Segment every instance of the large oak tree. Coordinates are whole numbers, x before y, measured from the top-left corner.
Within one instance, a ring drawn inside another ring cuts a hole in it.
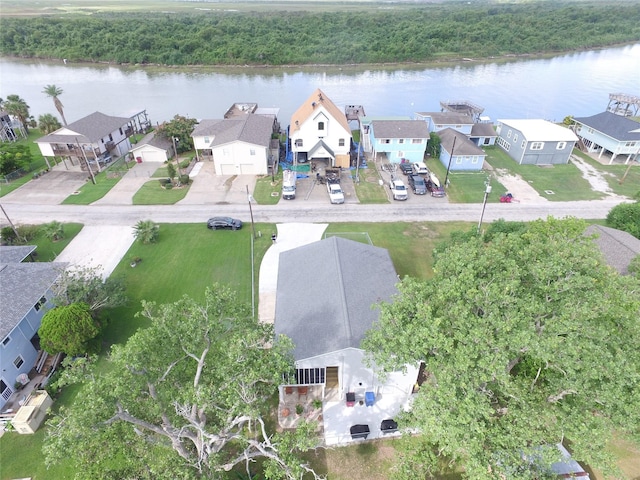
[[[533,222],[520,232],[496,234],[487,242],[477,237],[452,243],[437,253],[433,279],[426,281],[407,279],[400,284],[400,293],[392,303],[382,305],[380,321],[364,342],[376,364],[392,371],[407,363],[425,362],[427,377],[414,401],[412,410],[401,418],[401,423],[421,432],[405,445],[401,469],[404,478],[418,478],[445,458],[464,468],[467,478],[528,478],[532,473],[523,457],[537,454],[539,446],[569,441],[575,458],[610,472],[612,467],[604,447],[614,431],[640,440],[640,282],[634,277],[621,277],[605,264],[593,241],[583,235],[585,224],[579,220],[550,220]]]
[[[273,325],[261,324],[251,317],[247,308],[226,288],[217,287],[207,291],[203,303],[185,296],[174,304],[158,305],[143,302],[143,315],[150,319],[151,325],[133,335],[125,345],[113,347],[108,368],[87,377],[75,403],[49,422],[45,453],[49,464],[62,456],[70,456],[88,478],[221,478],[223,473],[235,468],[252,472],[258,459],[267,478],[298,478],[309,469],[297,457],[297,452],[316,446],[308,424],[292,433],[275,434],[265,418],[271,414],[271,404],[283,375],[292,368],[291,342],[285,338],[273,339]]]

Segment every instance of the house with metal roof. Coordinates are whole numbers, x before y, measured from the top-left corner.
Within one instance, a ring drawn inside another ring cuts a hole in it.
[[[369,131],[374,158],[382,154],[388,162],[393,163],[414,162],[423,162],[429,137],[429,131],[425,122],[421,120],[373,120],[371,124]]]
[[[291,118],[288,133],[293,164],[311,161],[318,161],[332,167],[349,168],[351,161],[351,130],[345,113],[338,108],[320,89],[316,89],[301,105],[293,114]]]
[[[486,157],[486,153],[474,143],[464,134],[450,128],[437,132],[441,142],[440,157],[439,157],[442,164],[451,171],[462,170],[466,170],[477,171],[482,169]]]
[[[635,158],[637,159],[640,152],[640,123],[623,116],[607,111],[588,117],[573,118],[576,124],[576,134],[580,139],[581,145],[587,152],[598,154],[598,158],[609,157],[609,165],[619,156],[627,163]]]
[[[596,235],[594,240],[602,254],[607,264],[623,275],[629,274],[628,268],[632,260],[640,254],[640,240],[628,233],[617,229],[599,225],[590,225],[585,231],[585,235]]]
[[[275,118],[271,115],[248,114],[243,116],[231,116],[231,118],[202,120],[194,129],[191,135],[193,139],[198,160],[213,160],[215,167],[216,175],[266,175],[268,171],[268,163],[271,152],[271,139],[274,132],[274,126]]]
[[[4,412],[3,408],[14,393],[14,385],[34,368],[38,354],[38,343],[37,332],[45,312],[53,306],[53,295],[51,288],[67,264],[61,263],[33,262],[24,262],[35,250],[36,246],[0,246],[0,320],[0,411]]]
[[[275,335],[285,335],[294,341],[295,372],[286,377],[280,389],[280,400],[285,403],[291,394],[296,402],[301,392],[322,400],[325,438],[327,445],[349,442],[349,425],[368,423],[372,436],[382,435],[380,428],[382,420],[393,417],[409,399],[418,376],[418,367],[408,365],[406,372],[392,372],[383,377],[378,375],[375,365],[367,366],[361,344],[365,334],[377,321],[379,314],[376,304],[383,301],[391,301],[399,281],[388,250],[339,237],[332,237],[280,253],[276,296]]]
[[[50,134],[39,138],[36,142],[49,167],[61,160],[65,163],[69,162],[72,166],[79,166],[86,171],[89,165],[92,171],[101,171],[104,166],[128,153],[131,148],[129,138],[134,132],[132,117],[120,117],[110,116],[97,111],[83,118],[67,125]]]
[[[545,165],[552,164],[564,164],[568,163],[572,150],[578,138],[570,129],[542,119],[507,119],[498,121],[496,132],[498,136],[496,142],[512,158],[519,164]]]

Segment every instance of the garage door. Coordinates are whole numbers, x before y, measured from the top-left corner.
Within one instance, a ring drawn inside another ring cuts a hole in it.
[[[220,170],[219,174],[224,175],[235,175],[236,173],[236,168],[234,164],[220,164]]]
[[[146,151],[142,151],[142,158],[144,162],[163,162],[167,160],[165,152],[159,151],[150,150]]]
[[[257,170],[256,166],[252,164],[241,164],[240,166],[240,170],[241,174],[246,175],[253,175],[258,173]]]

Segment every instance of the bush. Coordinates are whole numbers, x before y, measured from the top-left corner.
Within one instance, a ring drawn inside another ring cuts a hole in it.
[[[166,186],[166,185],[171,183],[171,179],[169,178],[162,178],[158,180],[160,184],[162,187]]]
[[[0,237],[2,245],[15,245],[17,242],[17,237],[14,231],[10,226],[5,226],[0,231]]]
[[[179,176],[179,180],[180,184],[184,185],[188,185],[190,183],[190,179],[189,175],[185,174],[183,174]]]
[[[612,208],[607,216],[606,222],[608,226],[614,228],[628,232],[635,237],[640,239],[640,202],[633,203],[626,203],[620,204]]]
[[[36,225],[23,225],[18,227],[17,226],[18,233],[24,243],[30,242],[36,238],[40,233],[40,226]]]
[[[164,186],[165,189],[168,190],[172,189],[173,188],[173,184],[171,183],[166,183]]]
[[[186,159],[180,162],[180,167],[181,169],[185,169],[190,165],[191,161],[190,159]]]
[[[156,243],[159,233],[159,226],[151,220],[140,220],[134,228],[134,234],[137,240],[145,244]]]
[[[57,221],[53,221],[46,224],[42,227],[42,231],[45,236],[50,240],[54,242],[60,240],[64,237],[64,229],[63,224]]]

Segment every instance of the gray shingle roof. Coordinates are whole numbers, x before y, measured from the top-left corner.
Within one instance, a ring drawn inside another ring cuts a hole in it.
[[[36,246],[28,245],[24,246],[0,246],[0,263],[17,263],[21,262],[30,254],[36,249]]]
[[[236,118],[217,120],[202,120],[196,127],[192,133],[192,137],[207,136],[213,137],[210,147],[218,146],[237,141],[268,147],[273,131],[274,118],[270,116],[260,115],[248,115],[243,118]]]
[[[456,139],[455,143],[454,156],[467,155],[471,155],[476,156],[480,155],[485,156],[486,154],[483,150],[474,144],[466,135],[448,127],[438,132],[437,133],[440,138],[442,146],[450,154],[453,147],[454,138]]]
[[[279,261],[275,322],[275,333],[288,335],[295,343],[294,358],[299,360],[351,347],[358,348],[366,332],[378,318],[379,312],[371,306],[381,301],[389,301],[397,291],[395,286],[398,281],[388,250],[337,237],[332,237],[281,253]]]
[[[0,339],[4,339],[19,323],[57,279],[66,265],[62,263],[29,262],[25,263],[0,263],[0,306]]]
[[[91,114],[37,140],[40,143],[75,143],[76,136],[83,143],[95,143],[120,128],[125,128],[129,122],[131,118],[123,117],[115,117],[106,115],[100,112],[95,112]],[[75,134],[57,133],[68,130]]]
[[[597,225],[590,225],[585,231],[586,236],[595,234],[599,235],[595,240],[607,264],[614,268],[622,275],[628,274],[628,267],[632,259],[640,254],[640,240],[626,232],[608,227]]]
[[[372,127],[375,134],[376,138],[429,138],[429,132],[427,124],[421,120],[374,120],[372,123]]]
[[[462,113],[450,112],[417,112],[417,114],[426,117],[431,117],[434,124],[441,125],[464,125],[473,124],[474,122],[473,118],[467,115]]]
[[[173,145],[171,140],[165,137],[160,135],[156,135],[156,131],[153,131],[144,136],[140,141],[133,145],[131,151],[138,149],[146,145],[154,146],[163,150],[169,150]]]
[[[470,137],[497,137],[497,134],[492,124],[488,123],[477,123],[472,126],[471,133]]]
[[[640,123],[625,117],[609,112],[604,112],[588,117],[573,118],[575,121],[592,128],[609,136],[619,141],[627,141],[640,140]]]

